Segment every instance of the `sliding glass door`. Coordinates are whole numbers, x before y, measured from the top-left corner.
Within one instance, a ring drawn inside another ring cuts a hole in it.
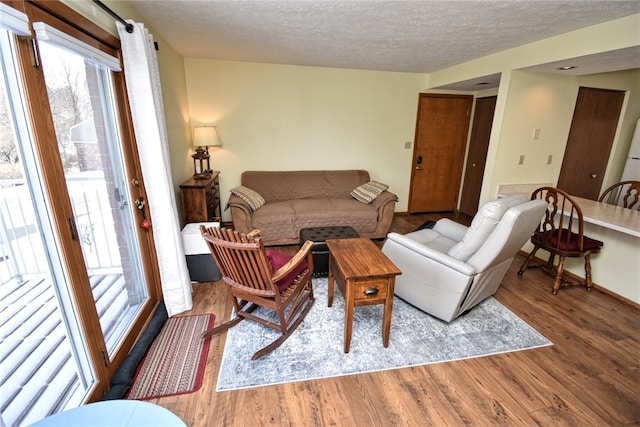
[[[133,206],[123,159],[112,93],[111,70],[106,66],[90,60],[64,45],[66,39],[60,39],[60,44],[55,43],[56,29],[39,25],[38,38],[43,31],[45,41],[39,41],[39,51],[56,133],[58,151],[63,168],[67,191],[73,210],[73,217],[68,219],[74,238],[80,242],[86,270],[91,286],[94,300],[109,358],[148,297],[136,229],[137,208]]]
[[[95,375],[81,330],[80,321],[74,306],[69,278],[59,257],[60,248],[53,225],[49,220],[52,208],[46,201],[28,119],[23,104],[24,94],[13,59],[15,52],[10,32],[0,30],[0,46],[2,54],[2,78],[0,82],[0,312],[0,405],[3,425],[25,425],[38,420],[55,410],[78,406],[82,403],[95,380]]]
[[[160,295],[152,232],[139,225],[145,213],[144,186],[131,129],[115,38],[106,43],[86,34],[93,25],[58,2],[22,2],[22,13],[0,2],[1,77],[0,82],[0,426],[26,426],[48,415],[101,398],[108,389],[111,376],[128,353],[159,300]]]

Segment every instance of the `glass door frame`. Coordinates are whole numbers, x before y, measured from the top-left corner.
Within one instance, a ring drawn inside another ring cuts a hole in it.
[[[52,209],[52,219],[61,247],[61,258],[68,274],[83,333],[88,346],[87,350],[96,372],[97,382],[87,401],[100,400],[108,389],[109,381],[132,347],[144,326],[150,319],[161,298],[160,281],[152,230],[137,228],[149,295],[149,299],[118,349],[108,358],[92,293],[79,240],[74,240],[68,219],[73,217],[71,202],[68,196],[52,118],[42,70],[37,63],[31,37],[18,37],[17,49],[28,105],[27,109],[33,128],[35,150],[43,175],[44,191]],[[15,1],[12,6],[25,12],[32,22],[41,21],[116,57],[120,57],[119,40],[60,2],[44,1]],[[117,111],[127,175],[133,178],[129,184],[132,197],[146,197],[126,94],[124,74],[112,72]],[[94,34],[96,38],[88,36],[87,32]]]

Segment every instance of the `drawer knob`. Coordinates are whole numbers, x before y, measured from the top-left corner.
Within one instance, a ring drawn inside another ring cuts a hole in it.
[[[378,288],[369,288],[364,291],[364,294],[368,296],[372,296],[378,294],[379,291]]]

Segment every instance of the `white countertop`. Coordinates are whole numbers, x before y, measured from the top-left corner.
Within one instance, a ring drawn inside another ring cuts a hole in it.
[[[619,207],[621,206],[612,205],[578,197],[572,197],[578,204],[582,210],[584,221],[597,225],[635,236],[640,238],[640,211]]]
[[[603,203],[588,199],[572,196],[575,201],[581,208],[585,222],[597,225],[640,238],[640,211],[623,208],[619,206]],[[498,197],[515,194],[523,194],[531,196],[530,187],[537,186],[538,184],[532,185],[515,185],[503,186],[499,190]]]

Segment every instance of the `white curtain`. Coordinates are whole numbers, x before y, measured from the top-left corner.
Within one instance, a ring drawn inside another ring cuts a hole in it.
[[[135,26],[133,32],[129,34],[122,23],[116,23],[121,41],[125,78],[143,176],[145,184],[159,267],[164,300],[169,317],[192,308],[191,283],[186,263],[172,179],[170,173],[170,161],[165,120],[156,53],[152,36],[145,28],[143,24],[127,21]]]

